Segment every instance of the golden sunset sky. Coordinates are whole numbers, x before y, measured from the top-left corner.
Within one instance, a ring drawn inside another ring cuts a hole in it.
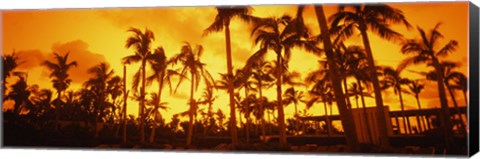
[[[133,27],[143,29],[148,28],[154,32],[155,38],[152,47],[164,46],[168,58],[178,53],[184,41],[189,42],[193,45],[198,44],[205,46],[202,61],[206,63],[206,67],[215,79],[220,79],[219,73],[226,73],[225,41],[223,32],[214,33],[202,38],[203,30],[213,22],[216,12],[215,7],[178,7],[172,8],[159,7],[155,8],[128,8],[29,10],[12,10],[1,11],[2,37],[3,54],[10,54],[14,51],[20,53],[21,61],[26,61],[18,69],[28,73],[28,84],[37,84],[42,88],[48,88],[53,90],[48,76],[50,72],[40,65],[44,60],[53,60],[52,52],[63,54],[70,52],[70,60],[75,60],[80,64],[70,72],[73,83],[69,90],[76,90],[91,76],[86,73],[87,69],[102,62],[108,62],[118,76],[122,76],[123,68],[120,58],[133,54],[134,50],[125,48],[125,41],[131,34],[126,29]],[[428,30],[434,27],[438,22],[442,22],[440,29],[445,38],[441,40],[442,45],[452,39],[459,41],[459,46],[456,52],[445,59],[463,64],[457,70],[467,74],[468,54],[468,2],[454,2],[430,3],[420,2],[418,3],[389,3],[394,7],[402,10],[411,24]],[[234,69],[242,68],[247,58],[255,52],[258,48],[253,45],[248,25],[238,20],[233,20],[231,25],[232,49]],[[396,67],[399,62],[407,56],[401,54],[399,44],[384,40],[369,32],[376,65],[385,65]],[[172,115],[188,109],[189,86],[188,81],[183,83],[176,94],[168,95],[168,89],[164,90],[163,98],[170,108],[167,112],[161,111],[168,122]],[[319,68],[318,61],[322,58],[295,48],[290,63],[290,71],[298,71],[304,77],[310,72]],[[284,14],[294,15],[296,11],[296,6],[290,5],[279,5],[275,6],[253,6],[253,15],[259,17],[280,16]],[[420,94],[422,106],[431,108],[439,106],[435,82],[428,82],[425,90]],[[315,35],[320,32],[312,6],[307,7],[304,16],[309,27]],[[218,97],[213,106],[215,110],[219,107],[228,115],[228,97],[225,91],[221,90],[214,92]],[[390,110],[400,110],[397,96],[391,89],[383,93],[384,103],[390,106]],[[418,32],[415,28],[408,30],[403,26],[392,26],[395,30],[401,33],[407,38],[419,38]],[[408,67],[401,75],[413,79],[424,78],[407,70],[428,71],[424,65]],[[406,109],[416,109],[415,97],[409,95],[404,95]],[[127,82],[130,89],[132,76],[140,65],[136,64],[127,66],[128,77]],[[134,101],[128,101],[128,113],[134,115],[138,113],[138,103]],[[319,104],[308,111],[315,116],[324,114],[323,109]],[[325,9],[327,18],[337,10],[337,5],[327,5]],[[363,46],[359,36],[355,36],[346,43]],[[276,97],[274,87],[266,92],[266,96],[273,101]],[[293,115],[293,105],[286,107],[287,119]],[[158,85],[154,83],[146,89],[150,92],[157,92]],[[457,100],[461,106],[465,105],[462,94],[458,91]],[[200,97],[204,86],[200,86],[194,97]],[[374,106],[374,100],[367,98],[367,106]],[[11,107],[12,102],[6,102],[5,108]],[[301,103],[298,109],[303,110],[305,104]],[[305,92],[306,88],[296,87]],[[11,84],[16,78],[10,78]],[[355,99],[351,98],[354,107]],[[334,115],[338,111],[334,108]],[[289,87],[285,85],[284,90]]]

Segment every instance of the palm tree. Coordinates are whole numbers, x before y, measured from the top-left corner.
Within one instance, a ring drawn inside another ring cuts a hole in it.
[[[455,71],[452,70],[457,67],[458,67],[458,64],[448,61],[444,61],[439,64],[441,65],[444,79],[444,84],[449,93],[451,99],[457,114],[458,115],[461,127],[465,130],[467,129],[463,120],[462,115],[459,109],[458,104],[455,97],[452,86],[451,87],[450,81],[457,76],[462,73]],[[425,75],[428,80],[437,81],[437,77],[436,72],[432,71],[427,73],[423,72],[419,72]],[[463,132],[466,133],[466,131]]]
[[[36,106],[36,107],[34,111],[35,116],[39,118],[44,117],[50,112],[51,108],[52,94],[53,94],[51,90],[45,89],[40,89],[42,90],[33,91],[33,95],[34,94],[30,99],[30,101],[33,103],[31,104]]]
[[[172,82],[171,78],[176,75],[180,75],[176,70],[168,69],[168,67],[173,62],[169,60],[166,56],[163,47],[158,47],[150,57],[148,60],[149,63],[153,72],[153,74],[146,78],[147,85],[151,85],[152,81],[157,81],[159,86],[157,95],[156,93],[155,95],[159,97],[158,102],[159,102],[157,105],[161,103],[162,97],[162,93],[164,84],[166,81],[170,89],[170,93],[172,93]],[[149,139],[149,143],[153,143],[154,137],[155,134],[152,134]],[[156,129],[156,124],[157,123],[153,124],[153,130],[154,129]],[[152,129],[152,133],[155,133],[154,132]]]
[[[265,106],[264,102],[265,104],[263,93],[263,88],[272,86],[274,80],[275,80],[272,74],[273,73],[273,69],[272,65],[268,62],[263,61],[259,61],[259,62],[253,65],[251,70],[253,83],[257,88],[259,95],[258,100],[259,98],[259,107],[261,107],[257,109],[262,111],[262,112],[256,114],[261,115],[262,131],[262,135],[264,139],[266,134],[265,126],[265,122],[264,111],[266,110]],[[251,57],[248,61],[253,61],[255,57]]]
[[[252,90],[252,83],[251,79],[252,75],[251,71],[247,69],[240,69],[238,70],[237,70],[235,75],[234,78],[234,86],[237,85],[244,89],[244,100],[238,105],[241,109],[245,111],[246,125],[246,130],[245,128],[246,134],[246,140],[248,144],[250,140],[250,131],[251,119],[250,121],[251,108],[252,102],[251,104],[251,99],[249,99],[250,95],[249,90]],[[239,83],[240,84],[235,84],[235,83]]]
[[[134,63],[141,62],[140,75],[141,73],[141,83],[142,81],[140,92],[140,105],[139,109],[140,125],[140,142],[141,144],[145,143],[145,128],[143,118],[144,120],[145,100],[145,89],[146,69],[147,61],[151,58],[151,54],[150,45],[154,39],[154,35],[151,30],[147,29],[143,32],[136,28],[131,28],[127,31],[135,34],[127,39],[125,47],[128,48],[134,47],[135,53],[132,55],[127,56],[122,59],[122,64],[130,64]]]
[[[437,48],[439,41],[443,36],[439,31],[440,23],[438,23],[428,34],[422,29],[418,27],[418,30],[421,36],[421,39],[410,39],[405,41],[401,49],[402,53],[410,55],[414,55],[405,60],[403,64],[407,65],[410,64],[426,63],[429,67],[433,67],[436,74],[438,78],[436,79],[437,83],[442,113],[440,120],[443,130],[447,149],[450,148],[452,141],[453,141],[452,134],[450,118],[450,113],[448,109],[448,102],[446,96],[444,80],[444,73],[440,62],[438,57],[444,57],[451,53],[455,51],[458,45],[458,42],[454,40],[449,41],[449,42],[438,50]]]
[[[419,112],[421,109],[421,107],[419,95],[424,88],[425,84],[423,82],[422,84],[420,80],[410,80],[408,87],[409,88],[409,92],[406,93],[412,94],[416,99]],[[422,118],[421,119],[417,113],[417,124],[419,125],[420,131],[422,131],[426,130],[425,126],[425,122],[422,116]]]
[[[207,127],[209,132],[213,131],[213,127],[215,124],[215,120],[213,114],[214,116],[213,108],[212,106],[214,101],[215,101],[217,97],[213,94],[214,87],[206,87],[202,95],[202,99],[201,102],[202,104],[206,104],[208,105],[206,117],[207,117]]]
[[[329,71],[324,71],[329,69],[322,67],[326,65],[320,65],[322,66],[320,70],[315,71],[308,74],[305,80],[306,84],[314,84],[311,88],[308,92],[308,93],[312,98],[306,102],[306,106],[309,110],[315,103],[322,102],[324,106],[324,110],[325,114],[324,115],[326,127],[327,135],[330,136],[332,132],[331,120],[330,120],[328,116],[328,112],[332,115],[332,104],[335,99],[334,100],[333,89],[332,84],[330,80],[330,76]],[[329,111],[328,111],[328,107],[330,107],[330,111]],[[323,63],[323,60],[318,62]]]
[[[410,26],[401,10],[396,9],[384,4],[362,4],[360,5],[343,5],[339,7],[339,11],[330,17],[329,20],[331,21],[334,34],[339,34],[340,39],[345,39],[352,36],[355,31],[356,30],[360,31],[364,47],[367,54],[367,58],[369,70],[369,74],[371,78],[374,89],[376,106],[377,108],[377,119],[379,127],[380,141],[380,145],[389,147],[389,141],[386,120],[384,113],[384,106],[380,87],[376,71],[373,54],[367,32],[369,30],[375,33],[381,37],[388,40],[398,40],[403,36],[390,28],[390,24],[404,24],[408,29]]]
[[[254,39],[254,43],[260,45],[260,50],[256,53],[255,57],[263,57],[269,50],[273,50],[277,56],[276,65],[277,93],[278,121],[280,132],[280,143],[285,144],[286,142],[286,134],[285,119],[282,96],[282,90],[284,67],[288,68],[288,62],[291,55],[291,49],[294,47],[302,47],[309,51],[315,51],[319,50],[315,47],[315,43],[309,39],[310,37],[308,29],[304,24],[301,15],[304,7],[299,7],[297,14],[297,18],[293,18],[287,15],[283,15],[282,17],[272,17],[259,20],[255,25],[251,34]]]
[[[394,69],[390,67],[386,66],[387,67],[382,67],[383,79],[385,90],[387,87],[391,87],[394,89],[394,93],[398,95],[400,103],[400,107],[403,115],[403,120],[404,130],[406,134],[408,134],[413,133],[410,131],[412,131],[410,127],[407,127],[411,124],[410,123],[405,113],[402,92],[404,92],[403,88],[402,90],[402,85],[407,85],[409,82],[409,80],[400,76],[401,72],[403,71],[404,67],[401,66]]]
[[[168,104],[160,101],[161,98],[159,94],[153,93],[151,95],[151,99],[147,100],[146,103],[149,106],[151,106],[151,108],[147,109],[147,116],[151,116],[153,120],[153,125],[151,129],[151,135],[150,133],[149,143],[153,143],[154,142],[157,126],[157,122],[160,117],[161,119],[161,112],[160,114],[159,110],[165,110],[169,107],[165,106]]]
[[[3,55],[2,58],[3,69],[2,76],[2,92],[5,96],[6,92],[6,83],[7,85],[6,79],[12,75],[12,74],[15,75],[21,73],[14,70],[23,62],[19,62],[18,59],[19,61],[18,53],[17,55],[14,51],[12,54],[7,55]]]
[[[68,62],[68,59],[69,53],[67,53],[63,56],[60,55],[56,53],[54,53],[55,62],[48,61],[48,60],[43,62],[42,65],[46,66],[48,69],[52,71],[49,77],[52,78],[53,87],[55,88],[57,92],[57,96],[56,100],[61,101],[62,92],[68,88],[72,80],[69,77],[68,71],[72,68],[77,66],[77,62],[76,61]],[[55,111],[55,130],[58,130],[58,124],[60,117],[59,110],[61,102],[56,102]]]
[[[294,108],[294,117],[296,118],[299,116],[297,107],[299,102],[301,102],[302,101],[304,96],[302,91],[295,90],[295,88],[293,87],[289,87],[291,88],[286,89],[284,93],[285,101],[285,105],[287,106],[293,103],[295,107]],[[295,120],[296,125],[295,128],[295,132],[299,131],[298,126],[297,120]]]
[[[322,39],[327,58],[329,68],[330,72],[330,80],[332,84],[334,92],[334,96],[336,100],[337,106],[339,110],[342,123],[342,127],[344,128],[347,143],[352,151],[355,152],[359,150],[358,139],[355,131],[355,127],[352,114],[348,109],[345,100],[345,96],[342,91],[342,87],[340,82],[341,80],[339,75],[338,77],[338,69],[335,63],[333,48],[330,38],[329,31],[323,9],[323,6],[319,5],[320,6],[315,6],[315,11],[318,23],[320,28],[321,34]]]
[[[227,67],[227,72],[228,76],[233,76],[233,68],[231,51],[230,34],[230,28],[229,28],[231,20],[236,17],[244,21],[249,22],[255,18],[249,15],[252,9],[251,7],[245,6],[230,6],[228,7],[216,7],[217,14],[213,23],[204,31],[204,35],[214,32],[219,32],[224,30],[225,32],[226,49]],[[233,82],[232,80],[228,80],[228,88],[230,107],[230,128],[232,140],[232,145],[236,145],[238,141],[236,123],[235,119],[236,119],[234,95]]]
[[[29,97],[31,93],[31,91],[28,85],[27,84],[25,77],[20,75],[15,75],[19,78],[16,83],[12,84],[11,86],[11,90],[8,95],[5,96],[5,99],[10,99],[14,100],[15,104],[14,105],[14,109],[13,111],[15,115],[20,115],[21,111],[27,109],[28,105],[30,104]]]
[[[109,104],[107,99],[109,94],[107,85],[108,83],[113,77],[114,72],[110,69],[108,64],[104,63],[100,63],[100,64],[88,69],[88,73],[93,75],[93,78],[92,78],[85,82],[85,86],[90,88],[96,95],[95,103],[94,107],[95,121],[95,136],[99,135],[98,134],[97,125],[99,121],[105,114],[103,113],[107,110],[106,109]]]
[[[185,42],[181,49],[181,52],[172,58],[173,64],[181,63],[183,66],[181,73],[180,71],[181,76],[175,90],[176,93],[176,90],[186,77],[189,71],[191,78],[190,100],[189,117],[189,126],[187,136],[187,145],[191,145],[191,140],[193,133],[193,119],[195,112],[193,111],[195,106],[194,93],[197,89],[199,85],[201,79],[203,78],[207,88],[212,86],[213,79],[210,74],[205,68],[205,64],[200,61],[200,58],[203,52],[203,48],[201,45],[197,45],[195,49],[187,42]]]
[[[460,90],[463,92],[463,96],[465,101],[465,105],[468,106],[468,102],[467,93],[468,89],[467,84],[468,78],[463,73],[459,72],[452,72],[450,76],[451,76],[450,80],[448,81],[453,82],[453,83],[451,87],[455,89]]]

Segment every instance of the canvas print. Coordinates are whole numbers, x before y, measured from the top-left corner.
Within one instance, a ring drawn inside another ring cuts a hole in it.
[[[163,7],[135,8],[50,9],[44,10],[1,10],[2,54],[2,114],[3,146],[18,148],[55,148],[78,149],[227,152],[272,152],[325,154],[332,153],[355,154],[361,153],[376,154],[440,156],[451,155],[467,155],[469,129],[468,118],[469,88],[469,8],[471,4],[467,2],[418,2],[414,3],[321,4],[287,5]]]

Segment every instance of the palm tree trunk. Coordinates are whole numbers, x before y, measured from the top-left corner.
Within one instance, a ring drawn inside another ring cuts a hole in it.
[[[211,122],[213,117],[212,109],[212,105],[209,101],[208,112],[208,129],[207,133],[210,132],[212,132],[212,130],[214,123]]]
[[[373,143],[373,138],[371,130],[371,125],[370,127],[369,119],[366,108],[366,104],[365,99],[363,93],[363,88],[360,80],[357,77],[357,82],[359,87],[361,100],[362,103],[363,113],[365,117],[365,123],[367,128],[368,138],[369,143]]]
[[[331,128],[331,123],[328,115],[327,106],[327,102],[325,101],[323,101],[324,105],[324,107],[325,115],[324,113],[325,118],[325,122],[327,129],[327,136],[331,136],[332,133]]]
[[[244,87],[245,91],[246,107],[247,107],[246,110],[246,142],[249,143],[250,139],[250,108],[248,100],[248,89],[247,82],[245,82],[244,85],[245,85]]]
[[[402,113],[402,116],[404,127],[405,130],[404,130],[406,134],[412,134],[411,129],[409,126],[410,126],[410,122],[409,122],[408,118],[405,113],[403,99],[401,91],[401,88],[397,87],[396,89],[397,89],[400,102],[401,109]]]
[[[262,90],[263,84],[262,86],[262,81],[260,78],[259,83],[259,95],[260,103],[262,114],[261,118],[262,130],[262,136],[264,140],[266,136],[265,119],[265,107],[263,103],[263,97]],[[265,140],[262,141],[266,142]]]
[[[380,145],[381,146],[385,148],[390,148],[390,141],[389,141],[387,125],[386,118],[384,110],[384,105],[380,87],[375,65],[374,63],[373,54],[370,45],[369,39],[366,30],[367,28],[365,24],[360,24],[360,27],[362,38],[367,55],[367,59],[369,72],[369,76],[371,77],[374,89],[375,99],[377,111],[377,121],[379,133]]]
[[[338,72],[334,57],[332,44],[330,40],[329,30],[327,24],[323,10],[323,6],[319,5],[315,7],[316,14],[322,36],[324,46],[326,51],[328,64],[330,68],[330,74],[331,72],[330,79],[333,84],[335,99],[337,99],[337,103],[338,109],[340,113],[340,117],[342,122],[342,126],[345,131],[346,141],[350,148],[350,151],[355,152],[359,151],[359,147],[358,140],[352,114],[348,109],[345,100],[345,96],[342,91],[342,87],[340,82],[341,80],[337,74]]]
[[[458,106],[458,104],[456,100],[453,92],[449,84],[447,83],[445,83],[446,88],[447,86],[447,90],[448,90],[453,103],[457,114],[462,128],[462,133],[466,133],[466,131],[467,129],[462,117],[462,114]]]
[[[139,110],[140,116],[139,114],[140,122],[140,143],[143,144],[145,143],[145,126],[144,122],[145,116],[144,117],[145,101],[145,85],[146,73],[145,69],[146,65],[146,60],[142,60],[142,82],[140,102],[140,112]]]
[[[465,102],[465,106],[468,107],[469,106],[468,103],[468,99],[466,93],[466,91],[462,91],[463,93],[464,98]]]
[[[294,115],[295,119],[294,121],[295,125],[295,134],[299,131],[299,127],[298,116],[297,105],[298,104],[294,103],[294,107],[295,111],[294,109],[295,113]]]
[[[123,104],[123,122],[123,144],[126,144],[127,133],[126,129],[127,123],[127,113],[126,115],[127,109],[127,100],[128,94],[127,96],[126,81],[126,67],[124,64],[123,71],[123,95],[124,99]]]
[[[287,144],[286,133],[285,121],[283,104],[282,97],[282,74],[283,62],[281,54],[281,50],[280,52],[276,52],[277,54],[277,99],[278,115],[278,119],[277,119],[279,126],[279,138],[280,144]]]
[[[58,131],[59,130],[60,112],[60,101],[59,103],[61,96],[61,92],[63,92],[58,90],[57,93],[57,102],[55,108],[55,131]]]
[[[159,102],[158,105],[162,104],[161,103],[161,98],[163,86],[164,78],[163,80],[164,74],[166,72],[162,71],[158,78],[159,79],[159,83],[158,98],[159,98],[158,101]],[[153,123],[153,128],[152,126],[151,134],[149,140],[150,143],[153,143],[155,138],[156,131],[157,125],[156,121],[155,121],[157,117],[157,112],[155,112]],[[158,110],[158,107],[157,109],[156,107],[154,111],[159,111]]]
[[[194,75],[195,74],[191,73],[191,83],[190,96],[190,100],[189,117],[189,122],[187,136],[187,143],[185,143],[189,146],[191,146],[191,142],[193,133],[193,127],[194,109],[194,94],[195,80]]]
[[[450,149],[451,145],[453,141],[453,133],[451,129],[450,114],[448,106],[448,101],[447,101],[445,89],[444,82],[443,70],[437,59],[433,59],[433,65],[434,65],[437,77],[437,83],[439,95],[441,106],[441,114],[443,115],[439,115],[439,117],[441,124],[441,130],[442,128],[444,133],[445,147],[446,149]]]
[[[348,90],[347,81],[346,75],[343,75],[343,77],[344,77],[342,81],[343,81],[344,90],[345,98],[348,109],[352,109],[352,107]]]
[[[238,141],[237,130],[236,122],[235,101],[234,94],[233,81],[232,76],[233,78],[233,70],[231,50],[230,35],[229,22],[225,22],[225,28],[226,48],[227,66],[228,80],[227,78],[228,84],[228,90],[230,101],[230,128],[232,143],[232,145],[236,145]]]
[[[418,124],[420,128],[420,132],[422,132],[426,130],[425,125],[425,123],[423,117],[420,117],[419,113],[417,111],[417,121],[419,121]],[[420,112],[421,108],[421,104],[420,103],[418,94],[415,94],[415,96],[417,103],[418,109]]]

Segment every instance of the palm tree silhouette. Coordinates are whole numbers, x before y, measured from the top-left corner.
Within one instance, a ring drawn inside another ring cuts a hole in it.
[[[151,57],[152,54],[150,49],[150,45],[154,39],[154,35],[151,30],[147,29],[143,32],[136,28],[131,28],[127,31],[135,34],[127,39],[125,47],[128,48],[134,47],[135,51],[134,55],[130,55],[123,58],[122,61],[123,64],[130,64],[139,62],[141,63],[140,70],[141,78],[140,99],[139,98],[140,104],[139,110],[140,128],[140,142],[141,144],[145,143],[145,127],[143,119],[144,119],[145,103],[145,90],[146,68],[147,62]],[[134,86],[135,89],[135,83]]]
[[[438,51],[437,48],[439,41],[443,36],[439,31],[440,23],[438,23],[434,28],[427,33],[426,31],[418,27],[417,28],[422,38],[418,39],[409,39],[404,42],[401,50],[403,54],[412,55],[412,56],[404,60],[401,64],[407,65],[412,64],[425,63],[428,67],[433,67],[436,74],[438,78],[436,79],[441,106],[442,114],[439,118],[444,134],[445,141],[445,145],[447,149],[453,145],[449,145],[453,142],[452,130],[450,130],[451,125],[450,118],[450,113],[448,109],[448,102],[446,96],[444,80],[444,73],[440,62],[439,57],[444,57],[451,53],[455,51],[458,45],[458,42],[454,40],[449,41],[446,45],[442,46]]]
[[[211,132],[213,132],[213,128],[215,124],[215,122],[213,108],[212,106],[214,101],[216,100],[217,96],[214,96],[213,92],[214,88],[215,87],[206,87],[202,95],[202,99],[200,103],[203,104],[207,104],[208,108],[207,109],[206,117],[207,117],[206,121],[207,127],[206,131]]]
[[[334,100],[333,90],[328,73],[329,71],[325,72],[324,70],[318,70],[308,74],[305,80],[307,84],[314,84],[308,92],[308,94],[313,97],[309,100],[308,100],[306,104],[306,108],[310,109],[315,103],[322,102],[324,105],[324,114],[326,126],[327,135],[330,136],[332,132],[331,127],[331,120],[329,119],[328,112],[329,112],[327,107],[330,107],[330,115],[332,115],[332,104],[335,99]]]
[[[109,104],[107,99],[109,94],[107,85],[109,81],[113,78],[114,74],[113,70],[110,69],[108,64],[104,63],[101,63],[87,70],[88,73],[93,75],[93,78],[90,79],[84,83],[84,86],[91,89],[96,96],[95,99],[94,109],[95,119],[95,136],[99,135],[98,134],[98,128],[97,126],[99,121],[104,115],[105,117],[105,112],[108,107]]]
[[[329,19],[332,22],[333,34],[339,34],[340,39],[345,39],[351,37],[356,30],[360,31],[365,50],[367,54],[367,58],[369,70],[369,74],[371,78],[374,89],[376,105],[377,107],[377,121],[379,126],[380,144],[385,147],[389,147],[389,141],[386,120],[384,113],[384,106],[380,87],[376,71],[373,54],[367,32],[369,30],[375,33],[381,37],[388,40],[398,40],[403,36],[390,28],[390,24],[404,24],[408,29],[410,26],[401,10],[396,9],[384,4],[362,4],[360,5],[341,5],[338,12],[332,15]]]
[[[416,99],[419,112],[421,109],[420,99],[419,96],[421,92],[424,88],[425,84],[420,81],[422,80],[410,80],[408,86],[409,90],[410,91],[406,93],[412,94]],[[419,117],[418,113],[417,115],[417,123],[419,126],[421,132],[425,130],[426,130],[426,126],[423,117]]]
[[[458,67],[458,64],[453,62],[448,61],[444,61],[439,64],[441,65],[444,78],[444,84],[449,93],[450,96],[455,109],[457,114],[458,115],[461,127],[465,130],[467,129],[463,120],[462,115],[459,109],[458,104],[455,97],[452,86],[451,86],[450,82],[459,72],[451,70]],[[429,71],[431,72],[421,72],[419,73],[425,75],[428,80],[436,81],[438,77],[434,71]],[[462,132],[466,134],[466,131]]]
[[[269,50],[273,50],[277,56],[276,65],[277,93],[278,121],[280,131],[280,143],[285,144],[286,142],[286,135],[285,118],[282,97],[283,71],[284,73],[283,67],[288,68],[288,62],[291,55],[291,49],[294,47],[302,47],[309,51],[317,51],[314,42],[309,39],[310,37],[308,29],[304,24],[301,14],[303,10],[303,7],[299,7],[296,19],[286,15],[279,17],[264,18],[260,20],[255,24],[251,34],[256,45],[260,45],[260,50],[255,53],[257,57],[263,57]]]
[[[30,100],[35,107],[35,109],[33,110],[32,109],[29,111],[33,111],[32,114],[34,111],[35,116],[39,118],[39,119],[48,115],[48,114],[51,110],[52,92],[51,90],[45,89],[40,89],[42,90],[33,91],[33,95],[30,99]]]
[[[71,82],[71,80],[69,77],[68,71],[72,68],[77,66],[77,62],[76,61],[68,62],[68,59],[69,53],[67,53],[63,56],[60,55],[56,53],[54,53],[55,62],[48,61],[48,60],[43,62],[42,65],[46,66],[48,69],[52,71],[49,78],[53,78],[51,82],[53,83],[53,87],[57,90],[57,96],[56,100],[57,100],[55,107],[55,130],[58,130],[60,117],[60,108],[62,92],[68,88]]]
[[[163,47],[158,47],[150,57],[148,60],[152,70],[153,70],[153,74],[146,78],[147,84],[147,85],[151,85],[152,81],[157,81],[159,85],[158,92],[159,93],[155,94],[159,99],[158,98],[159,105],[162,101],[161,100],[164,84],[166,81],[170,89],[170,95],[172,92],[172,82],[171,78],[174,76],[180,76],[180,75],[177,71],[172,69],[168,69],[168,67],[173,62],[169,60],[166,56]],[[152,134],[149,139],[149,143],[153,143],[154,138],[155,134]],[[157,123],[153,124],[153,129],[156,129],[156,124]],[[152,133],[156,133],[153,131],[152,129]]]
[[[332,42],[331,44],[330,38],[329,31],[323,9],[323,6],[319,5],[320,6],[315,6],[315,11],[318,23],[320,28],[322,40],[323,42],[327,58],[328,64],[330,72],[330,80],[332,84],[334,92],[334,96],[336,100],[337,106],[339,110],[342,123],[342,127],[344,128],[347,143],[352,151],[355,152],[359,150],[358,140],[352,114],[348,109],[345,100],[345,96],[342,91],[342,87],[340,82],[341,80],[339,75],[338,77],[338,69],[335,63],[335,57]]]
[[[19,74],[17,74],[18,79],[17,82],[11,85],[11,91],[5,97],[6,100],[11,99],[15,102],[13,112],[16,115],[20,115],[23,109],[24,110],[28,109],[28,108],[30,104],[29,97],[31,93],[31,89],[27,84],[25,77]]]
[[[460,90],[462,91],[465,102],[465,105],[468,106],[468,99],[466,94],[468,90],[467,84],[468,78],[463,73],[459,72],[452,72],[450,76],[452,78],[449,78],[449,82],[451,82],[453,83],[451,87],[454,89]]]
[[[230,36],[230,23],[232,19],[236,17],[244,21],[249,22],[255,19],[255,18],[249,15],[252,9],[251,7],[245,6],[231,6],[227,7],[216,7],[217,14],[213,23],[204,31],[204,35],[214,32],[219,32],[225,30],[226,51],[227,71],[228,76],[233,76],[233,69]],[[233,145],[236,145],[238,141],[237,131],[236,124],[235,104],[233,82],[232,80],[228,80],[228,88],[230,107],[230,127],[232,142]]]
[[[400,66],[395,69],[391,67],[385,66],[386,67],[382,67],[383,79],[384,85],[384,89],[391,87],[394,89],[394,93],[398,95],[400,103],[400,107],[403,115],[403,120],[404,130],[406,134],[411,134],[412,132],[411,128],[409,127],[410,123],[405,114],[402,92],[404,92],[404,89],[402,89],[402,85],[407,85],[409,82],[409,80],[400,76],[400,75],[404,68]]]
[[[182,75],[175,89],[175,92],[186,77],[189,72],[191,77],[190,79],[191,81],[190,97],[189,120],[188,130],[187,137],[187,145],[191,145],[191,140],[193,133],[193,118],[196,113],[193,111],[195,107],[195,100],[194,93],[197,89],[199,85],[201,79],[203,78],[206,85],[206,87],[213,87],[212,85],[213,79],[210,74],[205,68],[205,63],[200,62],[200,58],[203,52],[203,47],[200,45],[196,45],[195,49],[187,42],[185,42],[181,49],[181,52],[172,58],[173,64],[181,63],[183,66],[180,73]]]
[[[285,105],[287,106],[293,103],[294,105],[294,118],[298,118],[299,116],[297,107],[299,102],[303,101],[304,96],[302,91],[295,90],[294,86],[289,88],[284,91],[284,95]],[[299,130],[298,125],[298,119],[295,119],[295,132],[296,134]]]
[[[275,79],[274,78],[272,74],[274,70],[272,66],[269,62],[263,61],[258,61],[258,63],[253,64],[251,70],[253,83],[257,88],[259,95],[258,99],[259,101],[259,108],[255,109],[258,110],[262,111],[255,114],[260,115],[261,115],[262,133],[263,138],[265,138],[266,133],[265,126],[265,120],[264,111],[266,110],[264,102],[265,97],[263,95],[263,88],[266,87],[271,87]],[[250,60],[250,59],[247,61],[252,61],[256,59]],[[248,67],[243,67],[246,68]]]
[[[245,116],[246,120],[246,125],[245,129],[246,133],[246,142],[249,143],[250,139],[250,128],[251,122],[250,118],[251,110],[251,105],[254,104],[249,101],[251,101],[250,96],[249,90],[253,90],[252,85],[253,82],[251,80],[252,74],[250,70],[246,69],[239,69],[238,71],[237,69],[234,78],[234,86],[238,85],[242,88],[244,89],[244,100],[238,105],[243,112]],[[238,83],[240,84],[235,84]]]
[[[151,93],[151,99],[147,100],[146,103],[147,106],[150,106],[150,108],[147,108],[147,115],[145,116],[151,116],[153,121],[153,126],[152,124],[151,132],[149,140],[149,143],[153,143],[154,142],[157,126],[157,122],[159,118],[161,118],[162,114],[161,116],[160,110],[167,110],[168,108],[167,104],[166,102],[162,102],[160,101],[161,99],[160,95],[156,93]]]
[[[7,83],[6,79],[10,77],[12,75],[16,75],[22,73],[14,70],[22,63],[24,63],[17,60],[19,60],[18,53],[17,55],[14,51],[12,54],[4,55],[2,57],[3,70],[2,75],[2,91],[3,95],[6,95],[6,87]]]

